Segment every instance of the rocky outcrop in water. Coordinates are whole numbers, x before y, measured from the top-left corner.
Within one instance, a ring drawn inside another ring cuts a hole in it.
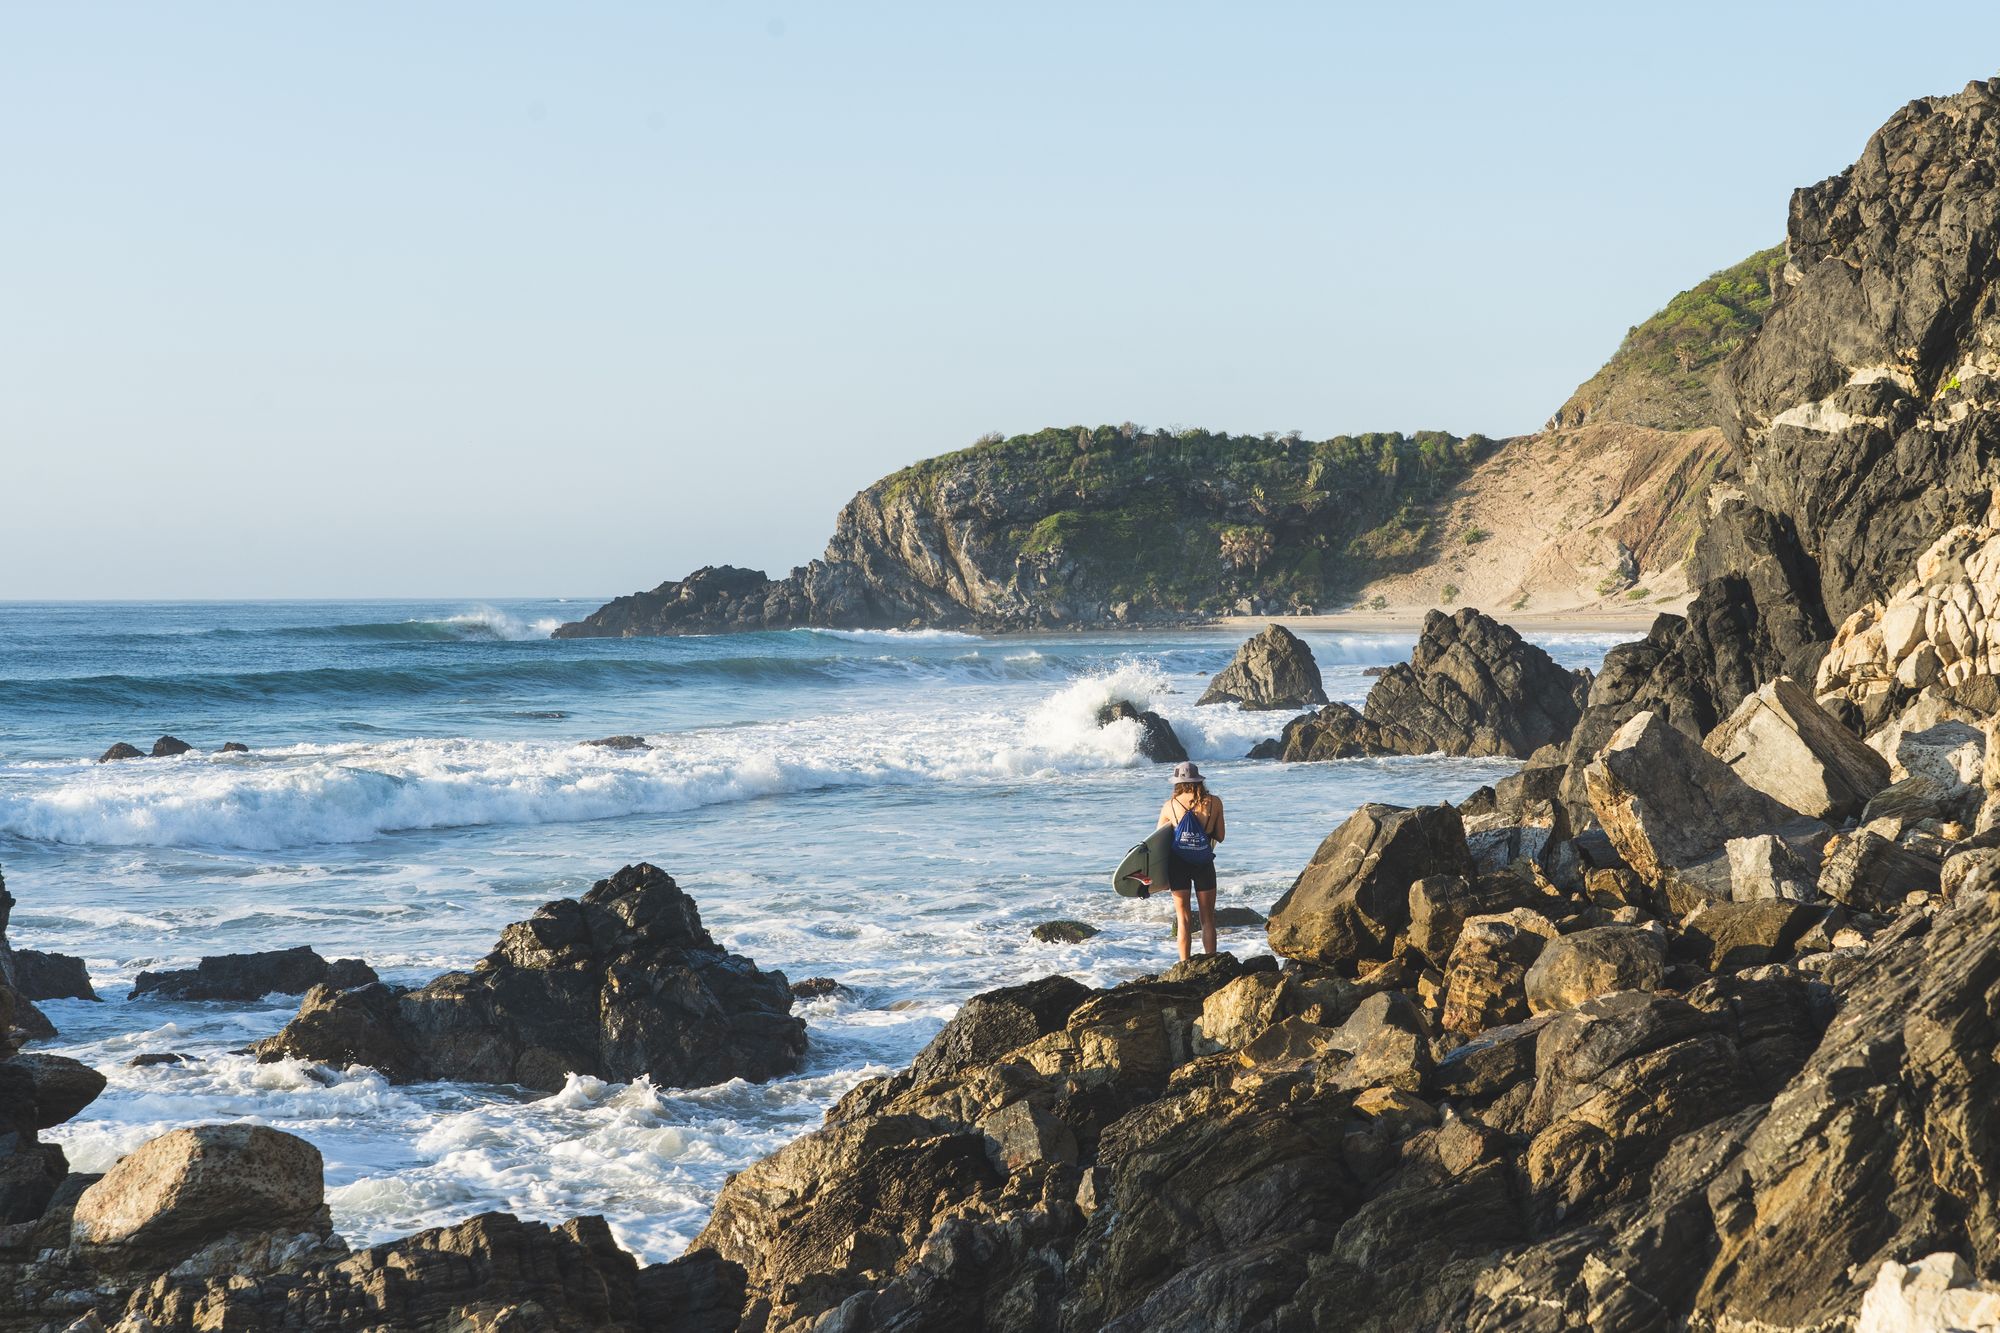
[[[1250,710],[1293,709],[1327,703],[1320,673],[1310,648],[1282,625],[1273,624],[1243,643],[1226,668],[1212,679],[1197,704],[1236,703]]]
[[[203,957],[195,968],[159,972],[143,971],[136,977],[128,998],[150,997],[186,1001],[254,1001],[272,994],[301,995],[321,984],[341,991],[378,982],[377,974],[361,959],[337,959],[330,962],[306,945],[288,949]]]
[[[1314,762],[1392,754],[1418,753],[1415,742],[1395,729],[1369,720],[1349,704],[1333,701],[1317,712],[1302,714],[1288,722],[1279,737],[1258,743],[1245,757],[1253,759],[1275,759],[1286,762]]]
[[[197,1333],[201,1330],[287,1330],[291,1333],[342,1333],[363,1327],[390,1333],[464,1333],[472,1329],[602,1329],[623,1333],[669,1328],[696,1333],[729,1333],[745,1303],[743,1270],[709,1253],[693,1252],[672,1263],[642,1266],[616,1244],[602,1218],[584,1215],[554,1227],[494,1212],[354,1253],[331,1230],[319,1152],[298,1136],[253,1124],[204,1124],[175,1129],[142,1143],[101,1175],[71,1172],[62,1149],[41,1136],[83,1112],[105,1087],[105,1077],[75,1059],[17,1050],[4,1021],[17,1000],[5,973],[0,971],[0,1333],[107,1330],[117,1333]],[[6,957],[5,916],[12,901],[0,886],[0,957]]]
[[[58,953],[23,949],[13,950],[15,990],[20,997],[31,1001],[65,999],[97,1000],[84,959]]]
[[[23,990],[18,959],[8,940],[7,927],[15,901],[8,893],[4,878],[0,876],[0,1048],[10,1049],[24,1041],[49,1039],[57,1034],[54,1025],[37,1009],[30,996]]]
[[[580,900],[559,900],[505,929],[495,947],[472,971],[449,973],[414,991],[375,984],[345,991],[323,984],[309,991],[298,1015],[280,1034],[256,1044],[259,1059],[301,1058],[334,1065],[367,1064],[399,1082],[440,1079],[517,1084],[544,1091],[558,1091],[572,1072],[620,1082],[648,1076],[661,1086],[705,1086],[737,1078],[763,1081],[795,1070],[805,1049],[805,1030],[784,977],[720,948],[702,926],[695,903],[663,871],[642,862],[595,884]]]
[[[1591,676],[1561,668],[1544,650],[1523,640],[1517,632],[1470,607],[1454,613],[1430,612],[1409,663],[1392,666],[1370,690],[1362,716],[1379,727],[1392,728],[1414,747],[1404,752],[1525,758],[1545,745],[1566,742],[1576,724]]]

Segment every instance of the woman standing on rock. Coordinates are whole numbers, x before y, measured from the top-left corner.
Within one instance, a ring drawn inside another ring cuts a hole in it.
[[[1161,809],[1158,826],[1174,829],[1168,861],[1168,877],[1178,924],[1177,940],[1180,959],[1186,961],[1190,954],[1189,892],[1198,895],[1204,954],[1213,955],[1217,950],[1214,914],[1216,891],[1215,846],[1225,839],[1224,810],[1220,799],[1209,792],[1195,763],[1183,761],[1173,769],[1173,792]]]

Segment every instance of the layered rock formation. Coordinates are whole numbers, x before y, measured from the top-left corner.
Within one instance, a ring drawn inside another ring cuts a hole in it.
[[[349,991],[322,984],[309,991],[298,1015],[283,1031],[255,1046],[262,1061],[296,1057],[335,1065],[368,1064],[398,1083],[443,1078],[560,1090],[571,1072],[622,1082],[647,1076],[662,1086],[704,1086],[739,1077],[761,1082],[796,1069],[805,1049],[805,1030],[785,979],[719,947],[702,926],[695,903],[663,871],[642,862],[595,884],[580,900],[557,900],[504,930],[494,950],[470,972],[449,973],[414,991],[374,983]]]

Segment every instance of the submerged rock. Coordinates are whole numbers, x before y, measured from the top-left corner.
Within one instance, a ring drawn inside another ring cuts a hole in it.
[[[630,751],[649,750],[653,748],[646,740],[636,735],[621,734],[579,742],[584,745],[619,751]]]
[[[1094,937],[1100,933],[1099,929],[1084,922],[1072,920],[1056,920],[1035,925],[1030,932],[1032,938],[1043,943],[1062,943],[1069,944],[1080,943]]]
[[[1327,702],[1320,673],[1310,648],[1283,625],[1273,624],[1241,645],[1230,664],[1213,679],[1197,703],[1202,704],[1236,702],[1246,709],[1265,710],[1323,705]]]
[[[145,752],[125,742],[118,742],[109,747],[99,758],[97,762],[101,763],[145,757]]]
[[[642,862],[595,884],[582,898],[556,901],[503,930],[494,950],[471,971],[450,973],[413,992],[373,984],[346,993],[323,985],[310,992],[292,1024],[255,1047],[261,1061],[291,1056],[331,1063],[371,1064],[396,1082],[439,1079],[518,1084],[544,1091],[559,1090],[571,1071],[618,1082],[648,1076],[661,1086],[706,1086],[738,1077],[760,1082],[796,1070],[805,1048],[805,1024],[791,1013],[793,999],[785,979],[717,946],[701,924],[695,904],[666,873]]]
[[[322,984],[338,989],[348,989],[376,982],[376,974],[364,961],[353,959],[326,960],[306,945],[288,949],[204,957],[195,968],[160,972],[142,971],[135,980],[128,999],[144,996],[183,1001],[254,1001],[270,994],[302,994]]]
[[[176,737],[169,735],[163,735],[156,740],[151,750],[151,757],[172,757],[191,752],[194,747]]]

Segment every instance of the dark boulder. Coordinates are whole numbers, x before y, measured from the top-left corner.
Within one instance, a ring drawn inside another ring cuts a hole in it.
[[[1139,751],[1141,758],[1157,763],[1178,763],[1189,757],[1169,722],[1156,712],[1141,710],[1126,700],[1116,700],[1101,707],[1096,714],[1097,725],[1101,727],[1128,720],[1136,723],[1140,729]]]
[[[796,1070],[805,1048],[805,1030],[784,977],[720,948],[703,928],[694,902],[662,870],[642,864],[626,867],[576,899],[555,901],[503,931],[494,950],[470,972],[449,973],[412,992],[374,984],[346,992],[315,988],[290,1026],[255,1047],[262,1061],[294,1056],[333,1063],[370,1063],[396,1081],[443,1078],[558,1090],[571,1071],[619,1082],[650,1075],[661,1086],[706,1086],[738,1077],[762,1081]]]
[[[1320,673],[1310,648],[1283,625],[1273,624],[1244,643],[1226,668],[1213,678],[1198,704],[1236,702],[1246,709],[1263,710],[1317,706],[1327,702]]]
[[[218,753],[248,753],[251,749],[245,744],[234,741],[227,741],[219,748]]]
[[[361,960],[339,959],[330,963],[306,945],[289,949],[204,957],[195,968],[160,972],[140,972],[128,998],[144,996],[181,1001],[254,1001],[270,994],[302,994],[321,984],[347,989],[376,981],[373,971]]]
[[[855,992],[849,987],[830,977],[811,977],[790,983],[790,991],[796,999],[814,999],[830,997],[845,999],[854,999]]]
[[[14,950],[15,986],[20,995],[29,1000],[98,999],[92,987],[84,960],[64,954],[25,949]]]
[[[1100,934],[1099,929],[1084,922],[1066,919],[1039,923],[1030,930],[1031,937],[1039,942],[1068,944],[1081,943]]]
[[[1381,755],[1422,753],[1415,743],[1394,728],[1370,721],[1352,706],[1342,702],[1332,702],[1316,712],[1302,714],[1287,723],[1280,737],[1259,742],[1245,757],[1253,759],[1275,759],[1287,762],[1312,762]]]
[[[641,737],[627,734],[621,734],[579,742],[584,745],[619,751],[630,751],[649,750],[654,748]]]
[[[1591,680],[1589,673],[1568,671],[1512,629],[1469,607],[1452,614],[1430,612],[1409,663],[1394,666],[1372,686],[1362,715],[1369,721],[1401,734],[1412,748],[1405,752],[1527,757],[1542,746],[1566,742],[1575,726]]]
[[[925,1083],[987,1061],[1048,1034],[1061,1030],[1075,1009],[1092,993],[1088,987],[1066,976],[1053,975],[1020,985],[974,995],[915,1058],[910,1070],[918,1083]]]
[[[171,735],[163,735],[156,740],[151,749],[151,757],[172,757],[193,751],[193,746]]]
[[[99,758],[97,762],[101,763],[145,757],[145,752],[125,742],[119,742],[108,748]]]

